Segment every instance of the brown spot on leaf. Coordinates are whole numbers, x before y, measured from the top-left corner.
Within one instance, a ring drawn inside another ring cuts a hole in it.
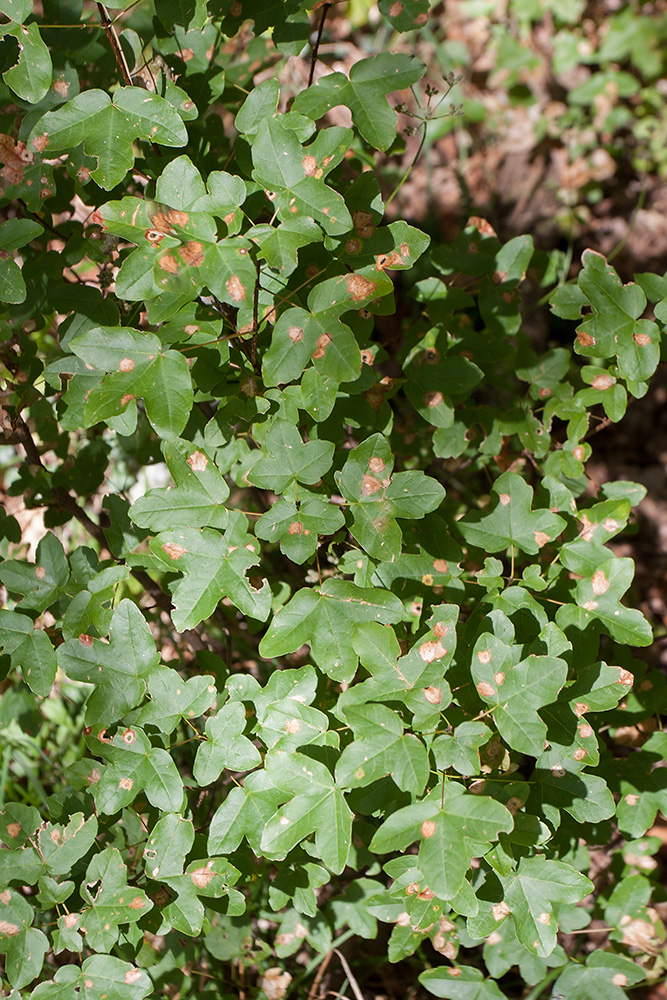
[[[128,728],[123,732],[122,737],[123,742],[128,745],[132,745],[136,739],[136,734],[134,730]]]
[[[544,532],[540,531],[534,531],[534,538],[537,545],[540,549],[550,540],[549,535]]]
[[[436,659],[440,659],[446,655],[447,651],[440,642],[427,641],[421,644],[419,648],[419,653],[420,657],[424,662],[429,663]]]
[[[382,489],[382,485],[378,479],[374,476],[366,475],[362,479],[361,488],[360,492],[362,496],[370,496],[376,493]]]
[[[35,567],[35,575],[37,579],[42,580],[46,577],[46,571],[45,567],[39,565]]]
[[[303,157],[302,164],[303,168],[306,176],[312,176],[316,173],[318,164],[316,158],[309,154]]]
[[[624,668],[619,667],[615,668],[619,671],[619,676],[616,682],[624,685],[631,686],[634,684],[634,676],[631,672]]]
[[[184,228],[189,221],[189,214],[179,210],[169,209],[167,216],[168,219],[171,224],[180,228]]]
[[[193,883],[197,888],[203,888],[207,887],[214,877],[216,873],[211,870],[208,866],[204,866],[190,873],[190,876]]]
[[[441,689],[435,686],[430,686],[424,689],[424,695],[426,700],[431,704],[440,704],[442,699],[442,694]]]
[[[161,210],[158,210],[150,214],[151,221],[153,225],[153,230],[163,235],[166,234],[172,234],[174,231],[169,219],[168,214]]]
[[[161,546],[162,550],[174,561],[179,559],[189,551],[182,546],[175,543],[168,542]]]
[[[205,454],[200,451],[196,450],[187,459],[187,463],[193,471],[200,472],[206,471],[209,461]]]
[[[602,570],[596,570],[592,577],[592,588],[593,592],[596,596],[600,596],[605,593],[606,593],[610,586],[610,582],[606,577]]]
[[[17,935],[19,932],[19,926],[4,920],[0,920],[0,937],[11,937]]]
[[[376,282],[372,281],[357,273],[354,273],[346,275],[346,281],[349,294],[356,302],[370,297],[375,293],[377,286]]]
[[[236,302],[243,301],[246,297],[246,289],[237,275],[233,274],[226,283],[226,289],[231,299]]]
[[[504,683],[505,678],[505,674],[499,670],[494,676],[494,680],[497,685],[500,686]]]
[[[21,830],[21,826],[19,822],[16,822],[8,824],[7,829],[8,835],[13,839],[17,837]]]
[[[141,977],[142,973],[140,969],[134,967],[126,971],[124,978],[125,984],[130,985],[136,983]]]
[[[482,697],[493,697],[496,693],[494,688],[487,682],[482,681],[477,685],[477,689],[479,693]]]
[[[427,407],[432,408],[439,406],[444,402],[444,395],[439,391],[427,391],[424,395],[424,403]]]
[[[48,147],[49,143],[49,135],[45,133],[40,136],[35,137],[32,141],[32,145],[34,149],[38,152],[42,152]]]
[[[119,789],[130,791],[133,786],[133,779],[127,777],[121,779],[118,784]]]
[[[190,241],[178,249],[178,253],[182,260],[189,266],[196,267],[200,267],[204,261],[203,243],[196,241]]]
[[[421,825],[421,835],[426,839],[428,839],[434,835],[436,831],[436,825],[435,821],[431,820],[424,820]]]
[[[385,462],[380,457],[374,456],[369,460],[368,464],[368,468],[374,473],[378,474],[385,470]]]
[[[651,343],[651,338],[648,334],[640,333],[634,333],[633,338],[634,342],[639,346],[646,346]]]
[[[158,262],[160,269],[168,273],[175,274],[179,272],[179,265],[177,260],[173,256],[166,252],[159,260]]]
[[[601,391],[605,391],[612,387],[616,382],[615,378],[607,373],[601,373],[593,378],[591,385],[594,388]]]
[[[477,657],[480,663],[485,664],[489,664],[492,659],[492,655],[490,649],[485,649],[487,650],[482,650],[477,653]]]
[[[578,733],[580,737],[584,739],[589,738],[593,736],[593,730],[591,726],[587,723],[580,723],[577,728]]]
[[[441,638],[449,632],[449,626],[441,622],[436,622],[433,629],[436,638]]]
[[[501,505],[506,506],[510,504],[511,498],[509,494],[499,494],[499,501]]]
[[[297,343],[303,341],[303,329],[296,326],[290,326],[288,329],[288,335],[292,343]]]
[[[584,759],[586,755],[586,751],[582,748],[577,748],[574,753],[573,756],[576,761],[580,761]]]
[[[134,394],[128,393],[122,396],[120,402],[121,407],[125,406],[131,401],[135,398]]]
[[[498,922],[505,918],[510,912],[510,908],[504,900],[492,906],[492,912],[494,919]]]
[[[128,908],[135,910],[139,910],[143,909],[146,904],[146,902],[144,898],[140,896],[136,896],[128,905]]]
[[[375,227],[373,220],[373,216],[369,213],[364,211],[358,211],[353,214],[353,226],[359,237],[366,239],[370,238],[373,234]]]
[[[290,524],[288,530],[288,535],[299,535],[303,533],[303,523],[300,521],[295,521]]]
[[[316,360],[324,357],[326,348],[333,338],[327,333],[323,333],[318,337],[316,348],[311,357]]]
[[[122,372],[129,372],[133,370],[135,366],[134,360],[129,358],[122,358],[119,363],[119,370]]]
[[[362,246],[362,242],[358,239],[351,239],[346,242],[345,249],[346,253],[352,255],[356,255],[361,250]]]
[[[260,982],[260,990],[262,990],[268,1000],[282,1000],[293,978],[289,972],[284,971],[279,967],[273,967],[266,970]]]
[[[404,261],[399,253],[395,251],[392,251],[388,254],[382,254],[376,255],[376,270],[383,271],[387,269],[403,265]]]

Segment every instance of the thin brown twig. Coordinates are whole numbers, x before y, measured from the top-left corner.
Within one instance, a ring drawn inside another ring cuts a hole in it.
[[[333,948],[326,955],[320,965],[312,985],[307,996],[307,1000],[316,1000],[316,995],[318,992],[321,981],[333,954]]]
[[[113,52],[115,58],[121,72],[122,77],[127,86],[133,86],[132,78],[127,63],[112,22],[109,17],[105,7],[101,2],[97,2],[97,7],[100,14],[101,23]]]
[[[333,950],[338,957],[344,970],[356,999],[357,1000],[365,1000],[348,963],[345,957],[341,951],[337,949]]]
[[[311,60],[308,83],[308,88],[312,85],[314,77],[315,67],[322,36],[325,20],[331,3],[325,3],[322,10],[322,14],[315,43],[312,49]]]

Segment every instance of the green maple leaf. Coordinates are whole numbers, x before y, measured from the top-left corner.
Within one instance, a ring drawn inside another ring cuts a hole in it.
[[[270,610],[271,591],[267,580],[259,590],[252,586],[244,573],[259,562],[254,541],[247,533],[247,520],[240,512],[230,512],[228,528],[223,535],[211,529],[186,528],[163,532],[150,541],[151,551],[172,571],[181,571],[184,577],[175,584],[173,595],[174,603],[173,622],[178,631],[194,628],[210,616],[223,598],[228,597],[245,614],[262,621],[267,618]]]
[[[380,0],[378,6],[382,14],[390,23],[395,30],[405,32],[423,27],[427,23],[429,7],[429,0],[401,0],[400,11],[393,0]]]
[[[505,996],[493,980],[486,979],[481,971],[471,966],[452,965],[452,966],[431,969],[419,975],[419,982],[431,993],[438,997],[449,998],[449,1000],[506,1000]]]
[[[531,655],[517,664],[512,664],[512,649],[496,636],[487,633],[479,637],[473,651],[471,671],[479,697],[489,708],[501,735],[512,749],[538,757],[542,751],[547,729],[537,710],[555,700],[567,678],[567,663],[558,657]]]
[[[441,788],[436,789],[422,801],[397,810],[386,819],[373,838],[369,849],[374,852],[404,851],[415,842],[419,842],[418,865],[430,889],[442,900],[453,899],[462,889],[472,856],[484,855],[501,832],[508,833],[513,829],[512,816],[499,801],[467,794],[460,783],[449,782],[444,785],[444,803]]]
[[[430,424],[446,430],[452,426],[454,418],[454,402],[468,398],[472,389],[483,379],[483,372],[471,360],[448,353],[441,358],[440,351],[446,346],[446,340],[439,350],[433,342],[433,336],[429,333],[408,355],[404,367],[406,378],[404,390],[410,401],[420,415]]]
[[[40,541],[37,547],[34,565],[22,560],[4,560],[0,566],[0,579],[10,592],[23,595],[20,602],[21,610],[28,609],[41,613],[61,597],[69,580],[70,572],[62,543],[49,531]],[[13,619],[15,625],[19,624]]]
[[[152,983],[145,971],[113,956],[97,954],[85,959],[80,969],[72,965],[61,966],[55,973],[52,981],[39,984],[31,994],[32,1000],[68,1000],[73,997],[78,997],[82,1000],[143,1000],[152,990]]]
[[[473,776],[478,774],[480,770],[479,748],[489,741],[492,734],[488,727],[482,722],[463,722],[456,727],[452,735],[446,734],[437,737],[431,747],[437,766],[439,770],[446,770],[453,767],[459,774],[466,776]]]
[[[40,856],[49,875],[58,876],[70,873],[76,862],[86,854],[95,841],[98,830],[98,822],[94,815],[85,820],[83,813],[76,813],[70,817],[69,823],[62,825],[47,823],[39,830],[37,838]]]
[[[608,358],[617,357],[620,373],[628,379],[639,381],[649,378],[657,367],[660,351],[660,335],[657,325],[652,321],[640,318],[646,306],[646,297],[641,287],[634,283],[623,285],[616,272],[598,252],[588,249],[581,255],[584,266],[578,277],[578,285],[593,309],[593,316],[585,320],[577,329],[575,349],[579,354],[591,357]]]
[[[607,951],[596,950],[587,957],[585,966],[572,962],[568,964],[556,981],[553,988],[554,996],[562,997],[568,1000],[627,1000],[627,994],[620,986],[634,986],[643,981],[647,975],[642,967],[627,957]]]
[[[108,372],[87,393],[83,414],[86,426],[124,414],[130,403],[138,397],[144,397],[147,417],[158,435],[166,439],[177,437],[185,426],[192,408],[193,394],[190,372],[185,357],[175,350],[164,350],[156,335],[143,333],[126,327],[95,327],[74,338],[70,343],[71,351],[94,369]]]
[[[634,562],[631,558],[611,557],[595,569],[590,578],[579,582],[576,589],[576,602],[586,612],[585,620],[592,617],[601,621],[606,631],[616,642],[638,646],[646,646],[652,644],[653,636],[651,626],[639,610],[626,608],[619,601],[631,584],[634,574]]]
[[[506,877],[501,877],[504,893],[504,901],[513,919],[518,939],[530,952],[539,956],[548,956],[556,946],[557,927],[553,907],[554,902],[576,903],[584,898],[592,889],[592,884],[588,878],[565,863],[534,857],[520,859],[517,870]]]
[[[351,844],[352,814],[341,791],[335,785],[332,775],[323,764],[297,753],[290,754],[280,751],[271,751],[264,760],[268,776],[275,787],[281,790],[284,802],[267,822],[261,840],[262,853],[271,858],[283,859],[291,849],[314,833],[315,837],[314,849],[325,865],[338,875],[345,868]]]
[[[667,774],[663,773],[666,769],[655,766],[667,756],[667,734],[655,731],[641,748],[641,753],[635,752],[626,758],[605,762],[603,772],[612,790],[620,795],[616,809],[618,825],[624,835],[634,838],[642,836],[653,824],[658,811],[667,812]]]
[[[395,595],[380,589],[363,589],[343,580],[327,580],[321,587],[301,589],[274,617],[268,630],[260,644],[260,655],[271,658],[293,652],[305,643],[309,644],[316,663],[333,679],[349,681],[354,674],[358,660],[353,645],[354,627],[360,623],[374,621],[390,624],[401,620],[404,614],[403,604]]]
[[[335,106],[344,105],[351,110],[354,123],[365,140],[377,149],[387,149],[396,137],[396,113],[386,100],[389,93],[410,87],[424,75],[425,67],[421,60],[409,55],[385,52],[376,56],[358,61],[350,70],[349,79],[342,73],[334,73],[321,77],[316,83],[298,95],[292,107],[293,111],[318,119]]]
[[[24,246],[41,235],[44,230],[42,226],[32,220],[15,218],[0,224],[0,250],[5,252],[1,254],[0,267],[0,301],[4,303],[22,303],[26,297],[26,288],[21,269],[12,256],[12,252]],[[32,29],[37,25],[31,25]]]
[[[429,776],[428,756],[424,744],[413,734],[404,735],[402,722],[398,714],[383,705],[365,703],[360,706],[346,706],[345,717],[354,734],[354,741],[343,750],[336,767],[336,782],[347,788],[363,787],[389,774],[401,790],[411,792],[418,795],[422,794]]]
[[[287,125],[283,115],[264,119],[251,139],[254,169],[252,177],[260,186],[275,197],[274,204],[281,220],[293,218],[308,218],[316,222],[331,236],[344,233],[352,228],[352,221],[342,195],[325,183],[326,176],[340,163],[350,145],[353,134],[349,128],[333,127],[322,130],[308,146],[303,146],[294,130]]]
[[[242,786],[233,787],[212,818],[209,829],[208,842],[208,851],[212,854],[229,854],[237,849],[245,836],[251,848],[256,855],[261,856],[261,839],[267,823],[283,800],[283,794],[280,788],[274,786],[266,771],[260,770],[252,773],[243,780]]]
[[[186,682],[174,669],[159,666],[148,675],[148,691],[151,701],[142,707],[135,719],[136,723],[142,727],[148,724],[154,725],[165,733],[171,733],[182,719],[192,720],[204,714],[218,695],[212,675],[201,675],[189,678]]]
[[[317,496],[295,488],[295,498],[291,499],[284,496],[258,519],[255,526],[255,537],[272,542],[279,541],[281,552],[294,562],[301,564],[314,555],[321,535],[331,535],[344,526],[344,518],[340,509]]]
[[[2,26],[2,36],[14,36],[19,44],[19,53],[18,62],[3,72],[3,80],[19,98],[31,104],[38,104],[46,95],[51,87],[53,71],[51,56],[49,50],[41,37],[38,25],[33,22],[28,25],[13,23]]]
[[[199,896],[218,899],[224,896],[229,896],[237,914],[243,912],[243,897],[231,888],[240,878],[240,872],[224,858],[193,860],[182,875],[160,878],[176,894],[176,898],[166,905],[162,911],[163,925],[171,926],[173,929],[192,936],[198,935],[202,927],[205,911]]]
[[[127,884],[127,869],[123,858],[117,848],[109,847],[97,854],[89,864],[81,892],[84,904],[88,904],[78,916],[77,928],[85,933],[86,945],[96,951],[108,952],[117,942],[120,932],[120,925],[134,923],[152,908],[152,903],[143,891]]]
[[[163,813],[151,831],[143,852],[144,865],[147,877],[154,879],[182,874],[186,857],[192,847],[195,835],[192,821],[177,813]]]
[[[345,713],[347,706],[373,701],[396,701],[404,703],[414,714],[413,728],[424,725],[433,728],[433,714],[445,709],[451,700],[451,692],[444,676],[452,660],[456,647],[456,623],[459,609],[453,605],[440,605],[433,608],[427,623],[428,627],[405,655],[401,656],[401,651],[393,630],[374,622],[360,625],[354,635],[353,644],[362,664],[371,674],[370,678],[349,688],[341,694],[337,704],[337,713]]]
[[[193,774],[198,784],[204,786],[211,784],[217,780],[223,769],[238,771],[250,770],[261,762],[261,756],[254,744],[244,734],[246,723],[245,710],[240,702],[229,702],[220,709],[216,715],[207,719],[205,735],[206,739],[198,748],[193,770]]]
[[[289,308],[279,316],[274,328],[270,346],[262,360],[262,376],[266,386],[275,386],[298,379],[311,359],[316,370],[336,384],[354,381],[359,378],[362,365],[361,355],[357,340],[349,326],[342,322],[341,316],[350,311],[368,307],[371,311],[378,309],[373,303],[393,292],[393,284],[388,276],[371,266],[329,278],[317,284],[309,294],[307,302],[308,310],[299,307]]]
[[[135,524],[158,532],[175,526],[225,528],[227,523],[227,511],[224,505],[229,495],[229,488],[213,461],[203,449],[183,440],[178,439],[162,443],[163,455],[175,484],[175,488],[159,488],[150,490],[133,504],[128,513]]]
[[[375,434],[349,453],[343,470],[336,474],[336,480],[343,496],[349,501],[353,519],[351,532],[371,557],[386,560],[393,560],[401,554],[402,533],[396,518],[418,520],[437,508],[445,497],[445,490],[438,482],[419,471],[402,472],[392,475],[394,457],[388,442],[382,434]]]
[[[315,890],[331,881],[329,873],[319,865],[312,863],[307,863],[288,867],[282,866],[269,889],[269,903],[276,912],[291,903],[300,912],[312,917],[316,916],[318,908],[318,902]]]
[[[261,457],[247,474],[246,478],[251,483],[263,489],[270,489],[277,493],[282,493],[295,481],[310,485],[317,483],[328,470],[333,460],[334,446],[332,441],[314,440],[304,443],[296,427],[288,421],[280,419],[272,422],[266,436],[265,447],[268,454]]]
[[[466,542],[481,548],[488,552],[496,552],[516,547],[529,554],[537,554],[546,543],[553,540],[566,526],[564,519],[545,508],[535,511],[531,510],[533,490],[518,474],[507,472],[500,476],[491,489],[497,500],[491,513],[472,511],[456,523]]]
[[[48,155],[74,149],[83,142],[86,154],[97,159],[97,165],[91,173],[92,178],[102,187],[109,190],[121,182],[134,163],[133,143],[139,138],[168,147],[184,146],[187,141],[187,132],[181,118],[169,102],[161,97],[137,87],[121,87],[116,90],[112,99],[103,90],[86,90],[56,110],[45,113],[33,128],[28,141],[29,149]]]
[[[34,623],[28,616],[5,610],[0,610],[0,645],[11,658],[12,668],[20,667],[22,676],[33,692],[41,697],[47,697],[52,688],[56,673],[56,655],[50,640],[44,630],[34,628]]]
[[[128,727],[123,733],[117,733],[111,740],[104,735],[104,730],[88,737],[89,745],[93,752],[109,761],[98,780],[91,787],[98,811],[110,815],[130,804],[143,790],[151,804],[161,811],[176,812],[181,809],[183,798],[183,782],[170,753],[159,747],[153,747],[142,729]]]
[[[11,985],[16,989],[30,984],[41,971],[45,955],[49,948],[48,938],[38,929],[31,927],[35,914],[32,906],[15,890],[7,889],[3,893],[0,928],[0,953],[5,953],[5,971]]]
[[[110,643],[85,635],[65,641],[57,650],[58,664],[69,677],[97,685],[87,701],[86,715],[88,724],[99,722],[107,724],[115,721],[140,702],[146,692],[147,676],[159,664],[159,658],[150,629],[138,607],[129,600],[122,600],[114,612],[110,628]]]

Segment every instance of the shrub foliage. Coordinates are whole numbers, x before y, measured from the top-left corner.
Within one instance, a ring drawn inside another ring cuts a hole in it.
[[[503,244],[485,221],[473,217],[452,244],[435,243],[407,221],[384,214],[392,195],[376,168],[405,147],[395,109],[400,99],[421,133],[435,114],[453,113],[454,80],[439,82],[409,50],[429,11],[426,0],[379,3],[386,48],[328,76],[311,52],[330,5],[302,0],[171,0],[103,5],[2,0],[3,200],[12,207],[0,229],[4,442],[20,446],[21,463],[2,451],[7,492],[43,512],[45,531],[34,552],[11,513],[2,519],[2,796],[0,870],[0,941],[6,986],[15,1000],[140,1000],[147,996],[304,995],[325,955],[347,938],[373,939],[386,923],[389,962],[408,959],[424,987],[436,996],[490,1000],[553,983],[554,997],[618,999],[649,974],[664,933],[652,900],[657,838],[647,834],[665,800],[665,734],[650,721],[666,702],[665,680],[633,653],[653,641],[650,625],[626,600],[635,566],[612,549],[645,491],[634,482],[593,483],[586,471],[597,429],[622,419],[629,400],[642,398],[659,364],[667,284],[651,274],[624,285],[603,256],[587,250],[576,281],[559,281],[562,257],[536,250],[528,234]],[[548,297],[560,340],[538,350],[525,331],[526,294]],[[608,929],[598,950],[580,948],[593,917]],[[333,124],[327,113],[341,105],[349,125]]]

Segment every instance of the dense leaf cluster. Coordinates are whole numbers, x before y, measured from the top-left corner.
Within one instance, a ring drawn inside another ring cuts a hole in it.
[[[6,491],[43,510],[45,531],[33,552],[10,514],[1,521],[2,777],[0,828],[0,951],[12,1000],[138,1000],[151,996],[236,996],[239,970],[255,969],[254,995],[276,996],[275,978],[298,993],[329,949],[351,935],[370,940],[388,922],[391,963],[417,955],[421,984],[440,997],[517,998],[526,986],[553,982],[554,996],[618,998],[648,975],[664,933],[657,912],[651,825],[667,804],[666,739],[654,721],[667,700],[665,680],[632,652],[653,642],[649,623],[625,602],[635,566],[613,551],[614,538],[631,529],[643,488],[627,481],[593,485],[586,472],[592,432],[644,395],[660,361],[667,285],[651,274],[625,286],[604,258],[588,250],[575,281],[557,284],[560,262],[522,235],[502,245],[487,222],[473,217],[452,244],[435,243],[405,220],[388,221],[377,165],[402,148],[393,93],[412,87],[413,114],[430,118],[437,83],[408,49],[429,15],[426,0],[378,4],[394,46],[308,84],[308,40],[327,7],[305,0],[167,0],[101,7],[2,0],[3,105],[20,109],[19,131],[0,135],[5,222],[0,227],[4,441],[21,447],[19,464],[3,449]],[[550,296],[552,313],[574,342],[537,352],[523,328],[524,289]],[[587,954],[570,943],[596,917],[610,928],[602,948]],[[595,847],[613,842],[608,877],[592,883]],[[349,127],[330,123],[329,110],[348,108]]]

